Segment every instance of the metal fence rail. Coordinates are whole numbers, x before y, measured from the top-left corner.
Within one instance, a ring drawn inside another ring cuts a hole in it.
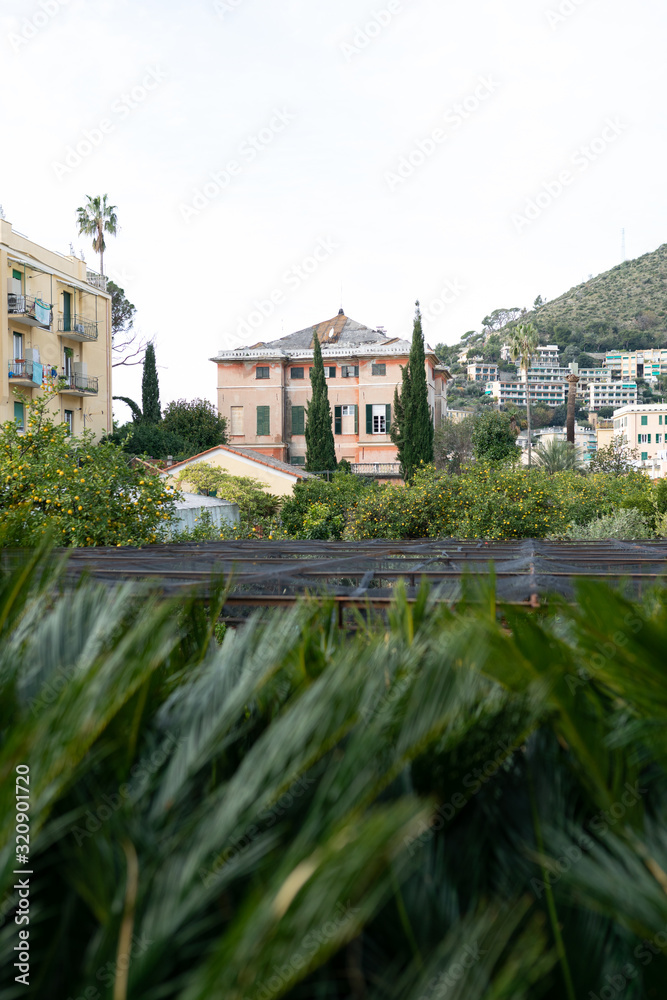
[[[140,580],[171,596],[194,590],[206,598],[213,578],[223,576],[229,580],[228,612],[260,606],[289,606],[305,593],[330,595],[341,608],[372,606],[383,608],[390,602],[398,581],[403,581],[409,599],[413,600],[423,579],[429,582],[441,600],[454,603],[460,600],[473,577],[487,582],[494,577],[497,601],[539,607],[553,595],[574,599],[577,580],[594,579],[624,586],[631,596],[641,596],[642,590],[667,578],[667,542],[583,542],[559,543],[529,540],[516,542],[469,542],[430,539],[413,541],[320,542],[316,541],[223,541],[152,546],[142,549],[79,548],[69,553],[68,574],[73,581],[83,573],[109,584],[131,579]]]

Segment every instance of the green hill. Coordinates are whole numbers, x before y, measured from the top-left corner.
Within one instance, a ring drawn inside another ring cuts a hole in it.
[[[627,261],[571,289],[557,298],[524,315],[521,321],[532,321],[537,326],[542,343],[558,343],[562,350],[570,345],[584,351],[629,350],[667,346],[667,243],[654,251],[631,261]]]

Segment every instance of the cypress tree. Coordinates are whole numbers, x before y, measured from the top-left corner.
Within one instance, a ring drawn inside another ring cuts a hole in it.
[[[320,343],[314,335],[314,359],[310,377],[312,389],[312,397],[307,406],[307,420],[305,429],[306,449],[305,470],[313,472],[318,472],[327,470],[334,471],[337,465],[332,427],[332,420]]]
[[[394,402],[395,417],[391,432],[391,437],[398,450],[398,456],[405,480],[410,480],[421,461],[428,463],[433,461],[433,450],[434,430],[428,403],[428,389],[425,364],[425,352],[420,309],[417,301],[411,348],[407,365],[402,370],[402,382],[400,400],[396,390]]]
[[[161,416],[158,378],[156,365],[154,344],[149,343],[146,348],[143,366],[142,387],[142,408],[143,420],[149,423],[159,423]]]

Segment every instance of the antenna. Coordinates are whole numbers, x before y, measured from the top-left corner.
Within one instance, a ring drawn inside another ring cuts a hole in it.
[[[621,250],[622,260],[625,261],[626,259],[626,247],[625,232],[625,228],[622,228],[621,237]]]

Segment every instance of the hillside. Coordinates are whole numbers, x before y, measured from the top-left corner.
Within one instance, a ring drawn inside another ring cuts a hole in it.
[[[633,260],[624,262],[580,285],[576,286],[557,298],[526,314],[521,320],[534,322],[538,329],[541,342],[556,342],[562,348],[572,345],[584,351],[602,351],[618,348],[628,350],[657,346],[667,346],[667,243],[656,250]]]

